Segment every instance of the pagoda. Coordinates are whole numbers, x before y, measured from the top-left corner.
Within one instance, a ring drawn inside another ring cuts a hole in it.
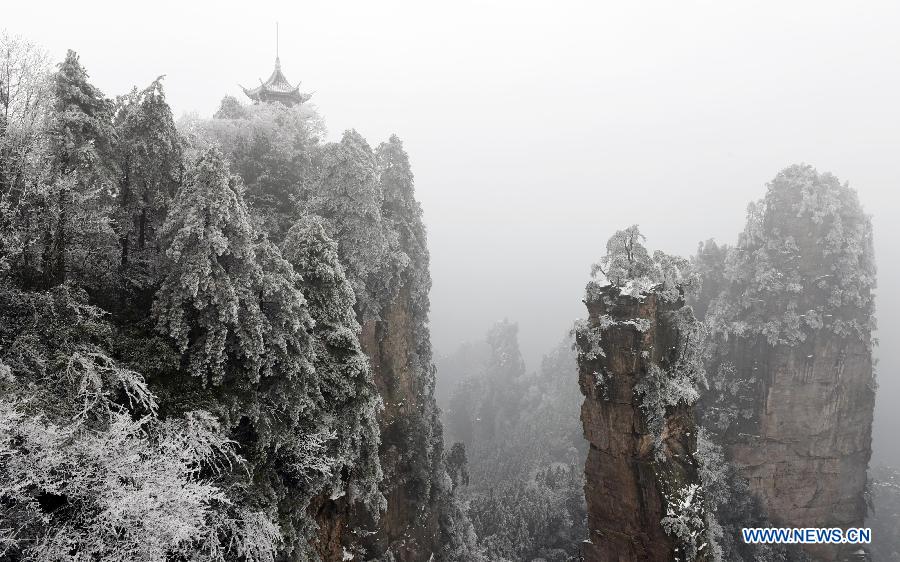
[[[250,89],[241,86],[245,94],[256,103],[263,102],[274,102],[281,103],[289,107],[301,104],[309,100],[312,94],[301,93],[299,89],[300,85],[292,86],[282,72],[278,50],[278,32],[276,26],[276,53],[275,68],[270,77],[264,82],[260,81],[260,85]]]

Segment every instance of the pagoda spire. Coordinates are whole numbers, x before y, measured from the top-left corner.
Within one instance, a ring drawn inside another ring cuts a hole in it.
[[[299,83],[295,86],[290,83],[282,72],[280,60],[280,46],[279,25],[276,20],[276,52],[275,69],[265,82],[261,82],[260,86],[250,89],[241,86],[246,95],[255,102],[277,102],[289,106],[294,106],[303,103],[309,99],[312,95],[299,92]]]

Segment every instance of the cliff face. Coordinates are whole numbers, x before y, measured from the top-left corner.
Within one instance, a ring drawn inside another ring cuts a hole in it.
[[[416,319],[409,289],[405,288],[384,310],[381,319],[368,321],[363,325],[360,341],[373,369],[375,383],[385,405],[378,418],[381,432],[379,455],[384,476],[380,488],[387,502],[386,509],[376,521],[372,515],[341,499],[322,498],[311,508],[320,526],[315,548],[324,561],[341,561],[352,555],[354,560],[375,560],[390,555],[396,562],[415,562],[442,559],[439,553],[448,541],[442,531],[441,520],[451,499],[442,458],[442,432],[433,395],[434,377],[428,361],[428,349],[422,350],[421,319]]]
[[[871,453],[871,430],[874,401],[874,385],[871,353],[865,344],[854,338],[841,338],[825,332],[819,332],[802,344],[794,346],[771,346],[765,340],[737,339],[726,344],[724,354],[734,367],[729,372],[730,381],[758,380],[753,391],[756,399],[738,422],[733,424],[725,435],[726,454],[759,500],[772,524],[795,527],[861,527],[866,513],[864,494],[867,467]],[[848,554],[847,549],[829,545],[810,545],[805,549],[819,560],[841,560]]]
[[[808,166],[792,166],[782,171],[769,185],[765,198],[749,207],[747,226],[735,247],[718,249],[712,242],[703,247],[694,262],[700,263],[705,286],[721,290],[715,297],[701,295],[696,310],[706,310],[705,321],[712,333],[709,372],[714,373],[710,395],[703,397],[703,424],[716,434],[727,456],[758,501],[763,516],[776,525],[791,527],[858,527],[864,525],[866,472],[870,456],[875,384],[872,361],[875,271],[870,218],[862,211],[855,192],[828,173],[821,174]],[[860,547],[850,549],[828,545],[807,545],[804,550],[818,560],[841,560]]]
[[[412,174],[406,154],[398,137],[392,137],[373,152],[359,135],[351,131],[339,145],[326,146],[325,162],[332,166],[313,201],[322,205],[321,213],[332,217],[331,225],[356,293],[356,310],[361,323],[360,344],[368,360],[383,407],[377,416],[380,433],[379,458],[383,477],[378,488],[386,499],[383,512],[371,513],[357,504],[349,505],[346,498],[323,498],[313,507],[319,526],[316,548],[324,561],[363,560],[388,560],[396,562],[441,561],[469,546],[457,530],[466,528],[466,519],[455,503],[443,460],[443,437],[434,395],[434,372],[428,322],[430,280],[427,244],[421,209],[415,198]],[[346,206],[339,211],[321,193],[328,193]]]
[[[439,514],[441,497],[438,480],[443,470],[441,429],[437,421],[437,409],[433,395],[433,375],[429,364],[424,363],[417,347],[419,322],[413,317],[409,291],[404,289],[383,315],[383,320],[369,322],[364,325],[361,341],[364,350],[371,359],[377,387],[384,401],[384,408],[379,417],[381,432],[380,456],[385,477],[381,488],[387,500],[387,509],[378,523],[378,532],[366,541],[370,554],[379,556],[390,551],[398,562],[426,561],[439,550],[440,540]]]
[[[683,348],[684,334],[676,322],[684,302],[667,302],[652,293],[637,298],[620,294],[617,288],[608,285],[586,301],[589,314],[587,323],[576,330],[580,387],[585,397],[581,414],[585,437],[591,442],[585,468],[589,539],[584,545],[583,552],[585,561],[634,560],[664,561],[707,558],[697,539],[706,536],[703,526],[693,529],[693,539],[664,528],[663,519],[670,516],[669,522],[687,515],[682,507],[703,519],[702,493],[699,489],[698,465],[694,457],[697,436],[692,407],[683,402],[656,410],[647,384],[654,377],[666,378],[669,374],[661,369],[674,367],[678,361],[672,354]]]

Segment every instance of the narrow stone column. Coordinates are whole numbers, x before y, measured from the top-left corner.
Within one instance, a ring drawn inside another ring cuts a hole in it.
[[[668,302],[652,291],[637,297],[623,294],[615,286],[589,288],[586,302],[589,319],[576,330],[580,387],[585,397],[581,414],[585,437],[591,442],[585,469],[589,536],[582,549],[586,562],[701,560],[707,559],[705,508],[695,457],[696,430],[692,405],[697,391],[688,382],[691,377],[678,372],[687,345],[685,329],[697,323],[682,301]],[[672,400],[680,391],[685,391],[685,401]]]

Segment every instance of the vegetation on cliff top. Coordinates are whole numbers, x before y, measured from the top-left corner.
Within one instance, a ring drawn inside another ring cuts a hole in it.
[[[226,98],[215,119],[173,122],[160,78],[113,101],[93,86],[77,55],[71,51],[54,72],[39,47],[3,35],[0,62],[18,86],[4,97],[0,135],[0,434],[0,554],[29,559],[54,559],[72,554],[108,559],[151,560],[173,557],[216,560],[314,559],[315,520],[307,510],[312,497],[345,498],[376,517],[384,510],[377,416],[381,403],[359,342],[360,320],[375,319],[404,286],[410,291],[416,326],[414,359],[426,402],[433,384],[427,328],[428,263],[421,217],[403,144],[395,136],[374,151],[358,133],[349,130],[339,143],[320,143],[321,121],[313,111],[265,104],[246,106]],[[430,418],[423,421],[433,465],[442,470],[439,430]],[[442,476],[430,473],[420,476],[429,482]]]
[[[712,241],[702,244],[695,261],[703,270],[703,284],[722,289],[718,294],[708,293],[701,306],[706,310],[706,322],[714,333],[723,338],[760,335],[771,344],[797,345],[822,328],[842,337],[853,337],[872,344],[871,333],[874,329],[874,292],[876,280],[871,219],[862,209],[855,191],[829,173],[820,173],[808,165],[794,165],[783,170],[770,182],[764,199],[748,206],[746,227],[734,247],[721,250]]]

